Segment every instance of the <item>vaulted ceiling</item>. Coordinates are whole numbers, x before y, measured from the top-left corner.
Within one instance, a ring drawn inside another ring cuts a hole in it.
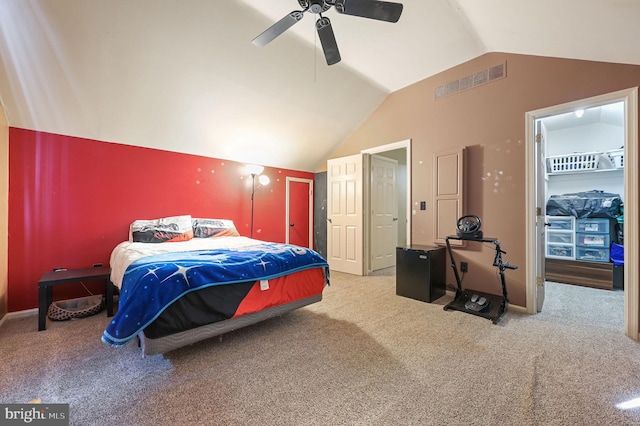
[[[314,27],[316,16],[309,13],[297,24],[265,47],[255,47],[250,40],[288,13],[301,8],[296,0],[0,0],[0,97],[10,126],[94,139],[313,172],[384,100],[388,94],[483,54],[496,51],[640,65],[640,2],[631,0],[539,0],[526,2],[509,0],[404,0],[403,16],[395,24],[339,14],[334,10],[327,10],[343,60],[337,65],[327,66]]]

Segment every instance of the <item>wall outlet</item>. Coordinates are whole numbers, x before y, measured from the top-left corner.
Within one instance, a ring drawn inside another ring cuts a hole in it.
[[[461,272],[466,273],[468,272],[468,263],[466,262],[461,262],[460,264],[460,268]]]

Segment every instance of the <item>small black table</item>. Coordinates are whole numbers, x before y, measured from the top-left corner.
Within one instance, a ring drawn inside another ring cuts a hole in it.
[[[110,267],[100,266],[90,268],[53,271],[45,273],[38,282],[39,290],[38,332],[46,329],[46,320],[47,312],[53,300],[53,286],[66,283],[96,280],[105,280],[105,295],[107,312],[107,316],[113,316],[113,285],[110,280],[110,275],[111,271]]]

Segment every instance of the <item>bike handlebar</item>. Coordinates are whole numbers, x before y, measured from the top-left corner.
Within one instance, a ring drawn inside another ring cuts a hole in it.
[[[504,262],[503,265],[505,268],[514,270],[518,269],[518,266],[509,264],[508,262]]]
[[[509,264],[508,262],[495,262],[493,265],[493,266],[498,267],[502,267],[502,268],[515,270],[518,269],[518,266]]]

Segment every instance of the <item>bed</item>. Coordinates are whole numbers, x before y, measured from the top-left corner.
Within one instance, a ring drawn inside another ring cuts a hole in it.
[[[320,255],[311,249],[293,245],[267,242],[240,236],[232,222],[216,219],[193,219],[189,216],[132,222],[129,240],[118,244],[111,253],[111,281],[120,291],[118,311],[103,333],[102,342],[111,347],[124,347],[137,338],[144,356],[163,353],[283,314],[322,300],[322,293],[329,280],[328,264]]]

